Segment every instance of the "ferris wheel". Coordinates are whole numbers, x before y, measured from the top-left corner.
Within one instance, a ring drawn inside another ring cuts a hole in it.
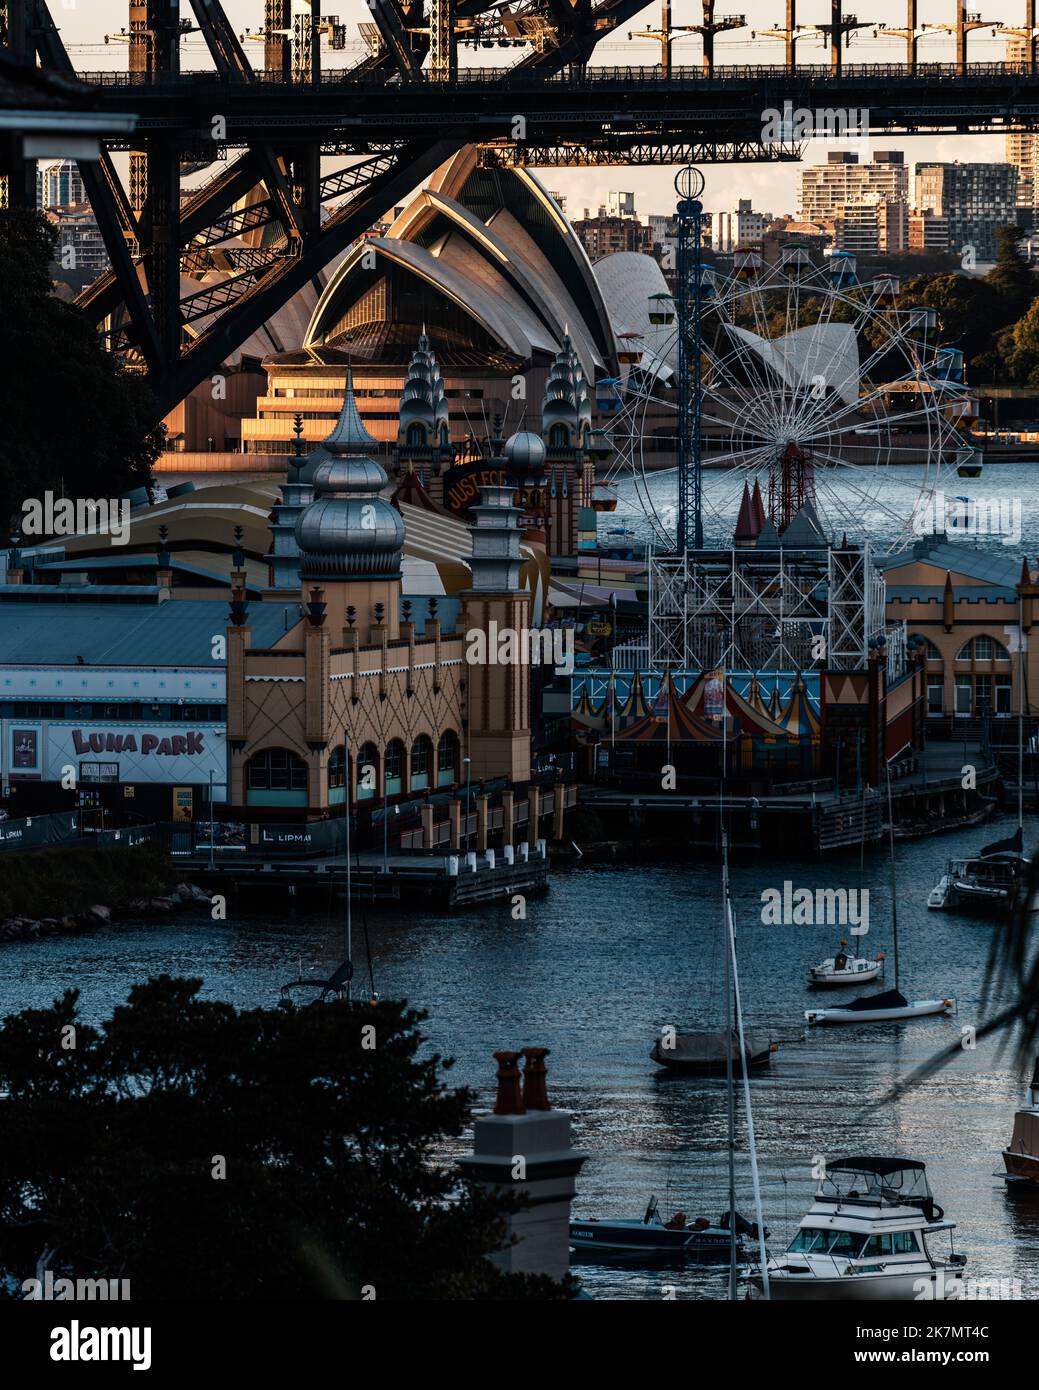
[[[713,543],[728,543],[745,486],[758,485],[769,518],[780,535],[808,501],[826,533],[900,549],[913,529],[921,504],[961,475],[977,472],[968,431],[978,413],[964,383],[963,354],[940,343],[937,315],[931,308],[899,306],[899,278],[884,273],[865,283],[858,278],[855,255],[836,251],[822,267],[813,263],[805,247],[790,245],[768,266],[757,248],[736,250],[728,274],[705,265],[700,269],[703,498],[704,531]],[[674,301],[659,279],[642,304],[626,303],[632,326],[618,335],[623,376],[598,384],[598,405],[607,415],[614,454],[605,481],[631,480],[636,504],[656,545],[672,543],[677,506],[677,475],[658,471],[674,462],[677,445],[677,329]]]

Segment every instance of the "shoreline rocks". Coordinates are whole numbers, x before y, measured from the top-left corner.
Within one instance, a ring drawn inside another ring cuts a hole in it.
[[[119,918],[169,915],[188,907],[211,903],[209,895],[196,885],[183,882],[167,895],[131,900],[124,912],[118,912],[107,904],[95,903],[77,913],[69,913],[59,918],[53,917],[34,918],[24,914],[15,915],[0,921],[0,943],[38,940],[63,935],[76,935],[114,924]]]

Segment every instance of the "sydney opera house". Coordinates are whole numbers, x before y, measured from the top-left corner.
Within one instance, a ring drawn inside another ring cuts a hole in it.
[[[542,402],[552,363],[568,337],[588,383],[617,373],[616,341],[603,293],[583,248],[549,194],[528,170],[480,169],[470,148],[445,164],[394,221],[385,235],[360,240],[330,274],[297,348],[266,355],[267,391],[257,402],[255,418],[243,420],[242,451],[255,465],[278,468],[293,449],[293,417],[303,414],[304,440],[313,445],[325,437],[337,414],[349,368],[366,428],[390,456],[399,428],[398,406],[415,342],[424,332],[441,368],[452,446],[462,454],[481,450],[499,418],[505,433],[540,428]]]

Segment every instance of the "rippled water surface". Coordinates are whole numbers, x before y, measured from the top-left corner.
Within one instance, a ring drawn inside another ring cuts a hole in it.
[[[663,1023],[717,1025],[723,1010],[718,864],[705,857],[671,865],[614,866],[555,873],[549,895],[529,903],[526,921],[514,921],[507,906],[452,916],[373,912],[369,921],[378,989],[428,1009],[428,1046],[457,1059],[453,1077],[492,1097],[494,1049],[536,1044],[550,1046],[550,1095],[573,1112],[576,1145],[588,1153],[574,1210],[583,1215],[640,1215],[651,1192],[692,1215],[724,1210],[726,1106],[723,1081],[658,1076],[647,1054]],[[815,999],[803,985],[805,967],[831,952],[838,935],[833,927],[764,926],[760,921],[762,889],[780,885],[870,888],[869,952],[890,948],[888,870],[885,853],[868,849],[861,886],[858,852],[819,863],[736,857],[732,870],[744,1003],[749,1021],[782,1041],[771,1068],[752,1083],[767,1224],[782,1244],[810,1200],[813,1156],[853,1152],[909,1155],[926,1161],[937,1199],[959,1224],[955,1239],[975,1276],[1021,1281],[1024,1297],[1039,1297],[1039,1199],[1011,1198],[996,1173],[1024,1082],[992,1042],[961,1052],[954,1065],[897,1103],[865,1113],[899,1079],[979,1017],[985,958],[999,924],[926,911],[925,898],[950,855],[973,850],[1011,825],[1003,820],[986,827],[897,846],[904,993],[911,997],[956,996],[958,1018],[815,1031],[804,1037],[802,1012]],[[303,968],[332,969],[345,955],[339,911],[329,915],[250,917],[219,923],[184,919],[106,929],[87,937],[5,946],[0,954],[0,1014],[47,1002],[70,984],[80,988],[86,1016],[104,1017],[133,982],[162,971],[203,976],[206,994],[246,1006],[275,1002],[279,985]],[[659,1298],[663,1283],[677,1285],[679,1296],[720,1297],[725,1292],[718,1272],[690,1267],[661,1272],[582,1264],[581,1275],[596,1297]],[[740,1206],[751,1212],[745,1130],[740,1118]]]

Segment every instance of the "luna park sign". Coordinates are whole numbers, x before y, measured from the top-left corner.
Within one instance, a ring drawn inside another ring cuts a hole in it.
[[[187,756],[200,755],[205,752],[203,732],[195,731],[167,736],[162,736],[150,733],[141,733],[139,740],[136,733],[92,732],[73,730],[73,742],[76,754],[139,752],[143,755],[170,756]]]

